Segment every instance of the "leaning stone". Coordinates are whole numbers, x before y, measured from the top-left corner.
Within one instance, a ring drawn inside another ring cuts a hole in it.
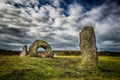
[[[25,57],[27,54],[27,45],[24,45],[20,54],[21,57]]]
[[[98,61],[98,57],[96,52],[97,52],[96,44],[96,40],[94,31],[93,27],[89,26],[85,26],[82,31],[81,33],[80,31],[80,45],[82,60],[82,65],[91,66],[96,67]]]

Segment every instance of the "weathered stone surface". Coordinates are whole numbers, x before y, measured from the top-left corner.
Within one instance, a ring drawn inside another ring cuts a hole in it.
[[[94,31],[93,27],[89,26],[85,26],[82,31],[81,33],[80,31],[80,44],[81,52],[82,60],[82,64],[88,65],[91,66],[89,65],[96,66],[97,65],[98,57],[96,52],[97,52],[96,44],[96,40]]]
[[[20,54],[21,57],[25,57],[27,54],[27,45],[24,45]]]
[[[51,46],[45,41],[41,40],[37,40],[30,46],[29,50],[29,54],[32,56],[39,57],[44,57],[42,58],[47,57],[53,57],[52,52]],[[41,47],[45,49],[45,54],[39,54],[41,53],[37,51],[39,47]]]

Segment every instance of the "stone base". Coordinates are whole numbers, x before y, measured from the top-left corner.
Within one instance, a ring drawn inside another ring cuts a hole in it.
[[[54,58],[54,54],[45,54],[47,55],[43,54],[38,54],[30,57],[34,57],[47,58]]]
[[[95,70],[99,67],[98,66],[97,64],[91,64],[81,63],[79,67],[82,69],[88,69]]]

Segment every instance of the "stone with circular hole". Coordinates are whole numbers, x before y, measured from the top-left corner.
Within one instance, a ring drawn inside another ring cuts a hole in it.
[[[42,40],[36,40],[36,42],[35,40],[31,46],[30,46],[29,50],[29,54],[33,57],[43,57],[41,58],[49,57],[53,58],[52,48],[51,47],[46,41]],[[38,50],[37,52],[38,48],[40,48],[41,46],[44,50],[45,48],[45,50],[44,54],[41,54]]]

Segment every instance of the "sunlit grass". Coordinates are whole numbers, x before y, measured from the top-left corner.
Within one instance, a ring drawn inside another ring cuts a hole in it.
[[[81,58],[81,56],[56,56],[53,58]]]
[[[16,56],[0,56],[0,80],[120,80],[119,74],[120,70],[120,57],[104,56],[99,57],[98,70],[95,71],[97,72],[94,72],[91,70],[80,69],[79,66],[81,62],[81,57],[79,56],[54,56],[56,57],[52,59],[50,58],[45,58],[31,57],[29,56],[21,58],[22,57]]]

